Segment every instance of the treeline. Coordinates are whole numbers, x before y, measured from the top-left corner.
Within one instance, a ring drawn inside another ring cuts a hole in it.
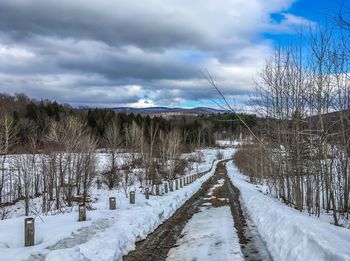
[[[251,177],[252,181],[258,181],[267,182],[271,192],[287,204],[301,211],[306,211],[310,214],[319,216],[322,212],[331,213],[335,225],[347,225],[349,216],[350,170],[350,51],[350,25],[345,18],[341,17],[330,23],[312,27],[308,33],[299,34],[289,46],[276,48],[273,56],[266,64],[260,75],[257,86],[257,94],[253,101],[265,119],[259,123],[259,127],[255,129],[255,133],[259,138],[242,145],[235,157],[236,162],[240,169]]]
[[[38,141],[37,149],[40,149],[45,143],[45,138],[48,133],[51,122],[61,122],[69,116],[75,116],[86,122],[87,126],[97,138],[99,147],[104,147],[104,137],[108,124],[112,121],[117,121],[120,134],[125,135],[127,129],[134,123],[144,128],[144,135],[149,135],[150,125],[155,124],[162,131],[167,132],[175,128],[180,129],[182,140],[185,144],[193,145],[193,147],[208,146],[214,145],[215,141],[215,134],[234,133],[238,133],[245,132],[235,114],[231,113],[226,113],[215,115],[203,115],[196,117],[178,117],[171,119],[166,119],[162,117],[156,117],[145,116],[116,112],[109,109],[77,109],[65,104],[59,104],[55,101],[45,100],[40,101],[29,98],[23,94],[18,94],[13,96],[5,94],[0,94],[0,115],[3,119],[4,115],[12,119],[17,128],[17,138],[16,142],[17,146],[12,147],[12,153],[21,152],[26,152],[28,143],[28,133],[35,131]],[[252,126],[256,125],[257,119],[255,115],[241,114],[242,117]],[[124,140],[122,145],[127,145]]]

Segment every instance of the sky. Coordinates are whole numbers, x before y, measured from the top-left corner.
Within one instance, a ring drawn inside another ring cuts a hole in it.
[[[220,89],[234,106],[244,108],[245,104],[254,93],[254,84],[257,74],[277,44],[286,44],[300,26],[321,23],[326,13],[339,11],[341,3],[333,0],[151,0],[21,0],[0,0],[0,91],[11,94],[24,93],[32,98],[53,100],[75,106],[106,107],[128,106],[137,107],[162,106],[177,107],[191,107],[200,106],[217,107],[213,101],[218,101],[218,95],[201,73],[209,72]]]

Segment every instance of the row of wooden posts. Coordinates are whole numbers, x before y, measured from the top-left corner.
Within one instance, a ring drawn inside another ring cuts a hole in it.
[[[198,173],[196,174],[190,175],[160,184],[155,185],[155,195],[158,196],[162,195],[162,186],[164,186],[164,194],[166,194],[170,191],[170,192],[174,191],[174,182],[175,184],[175,191],[193,182],[204,175],[206,173]],[[25,241],[24,243],[26,247],[34,245],[35,225],[34,218],[27,218],[24,220],[25,230]],[[80,204],[78,213],[79,215],[78,221],[86,221],[86,205]],[[109,197],[109,210],[116,210],[116,197]],[[130,196],[129,198],[130,204],[135,204],[136,200],[135,191],[130,191]],[[145,198],[149,200],[150,193],[149,188],[145,188]]]

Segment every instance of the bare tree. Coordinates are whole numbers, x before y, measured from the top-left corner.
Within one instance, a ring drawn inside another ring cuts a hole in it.
[[[105,180],[104,180],[108,187],[110,189],[114,188],[117,183],[118,185],[118,166],[117,164],[118,150],[123,141],[123,137],[120,133],[118,124],[117,124],[116,120],[113,120],[108,126],[105,133],[104,138],[107,148],[109,156],[109,163],[110,165],[108,169],[104,174],[104,176]],[[133,143],[136,141],[132,141]]]
[[[81,138],[80,143],[80,148],[79,152],[81,153],[83,165],[82,166],[82,175],[80,181],[83,198],[83,204],[86,204],[93,181],[96,175],[96,157],[95,153],[97,145],[97,141],[94,136],[90,134],[86,134]]]
[[[8,172],[8,166],[6,166],[6,162],[8,154],[12,151],[11,150],[16,144],[18,140],[18,127],[15,122],[13,118],[7,114],[3,114],[5,115],[0,116],[0,172],[1,170],[0,177],[0,203],[2,203],[2,196],[3,190],[6,180],[6,176]]]

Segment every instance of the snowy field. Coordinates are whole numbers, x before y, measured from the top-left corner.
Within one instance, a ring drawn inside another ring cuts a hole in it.
[[[92,190],[92,198],[94,199],[93,210],[87,212],[87,222],[77,222],[78,214],[75,206],[70,212],[47,216],[39,215],[35,216],[35,247],[24,247],[24,217],[20,216],[0,221],[0,260],[66,260],[121,260],[124,255],[135,248],[135,242],[144,238],[158,227],[162,222],[168,218],[189,198],[200,188],[201,184],[215,172],[215,163],[212,171],[193,183],[181,189],[162,196],[151,196],[149,200],[145,199],[140,189],[136,188],[136,205],[129,205],[129,199],[119,190]],[[205,161],[198,166],[199,171],[208,170],[216,156],[216,149],[208,149],[202,151]],[[109,196],[115,196],[117,200],[117,210],[108,210],[108,200]],[[228,158],[232,155],[233,149],[224,149],[224,158]],[[188,174],[197,173],[197,167]],[[21,208],[20,202],[14,208]]]
[[[216,140],[216,145],[224,147],[231,147],[236,146],[240,144],[240,141],[236,140]]]
[[[182,154],[180,158],[186,159],[194,156],[197,159],[201,159],[201,162],[193,162],[189,167],[185,169],[185,173],[191,174],[205,171],[209,169],[213,161],[217,156],[217,149],[206,149],[196,150],[195,152]],[[2,218],[2,213],[4,213],[5,219],[24,216],[25,214],[25,202],[21,200],[15,204],[0,208],[0,222]],[[109,155],[101,150],[96,153],[96,170],[98,174],[102,173],[109,169]],[[38,196],[30,200],[30,207],[29,209],[30,215],[40,215],[42,208],[42,197]],[[4,191],[8,191],[8,195],[16,190],[12,189],[15,187],[19,176],[16,172],[16,170],[13,170],[14,174],[12,179],[8,179],[5,183]],[[115,163],[119,166],[129,163],[132,156],[128,153],[119,153]],[[138,176],[142,169],[134,169],[132,174],[132,183],[127,190],[134,190],[139,187]],[[47,214],[52,215],[63,212],[71,212],[73,209],[69,207],[62,206],[58,211],[53,203]],[[15,165],[16,158],[26,155],[22,154],[20,155],[11,155],[7,156],[6,165],[7,166]],[[43,156],[39,154],[35,158],[37,164],[38,172],[41,168],[40,162]],[[230,157],[234,150],[227,148],[227,157]],[[97,190],[92,190],[92,198],[98,197]],[[3,201],[6,202],[7,197],[3,194]],[[120,192],[123,190],[120,186]],[[19,180],[23,182],[23,178]],[[23,183],[22,187],[24,187]]]
[[[248,182],[248,178],[241,174],[231,161],[226,164],[229,176],[234,185],[239,188],[243,202],[243,207],[245,207],[252,220],[257,227],[260,234],[267,244],[267,246],[274,260],[298,260],[302,261],[317,260],[331,260],[335,261],[346,260],[350,260],[350,230],[345,228],[337,227],[322,220],[315,217],[307,216],[305,214],[287,206],[275,199],[263,194],[260,187]]]

